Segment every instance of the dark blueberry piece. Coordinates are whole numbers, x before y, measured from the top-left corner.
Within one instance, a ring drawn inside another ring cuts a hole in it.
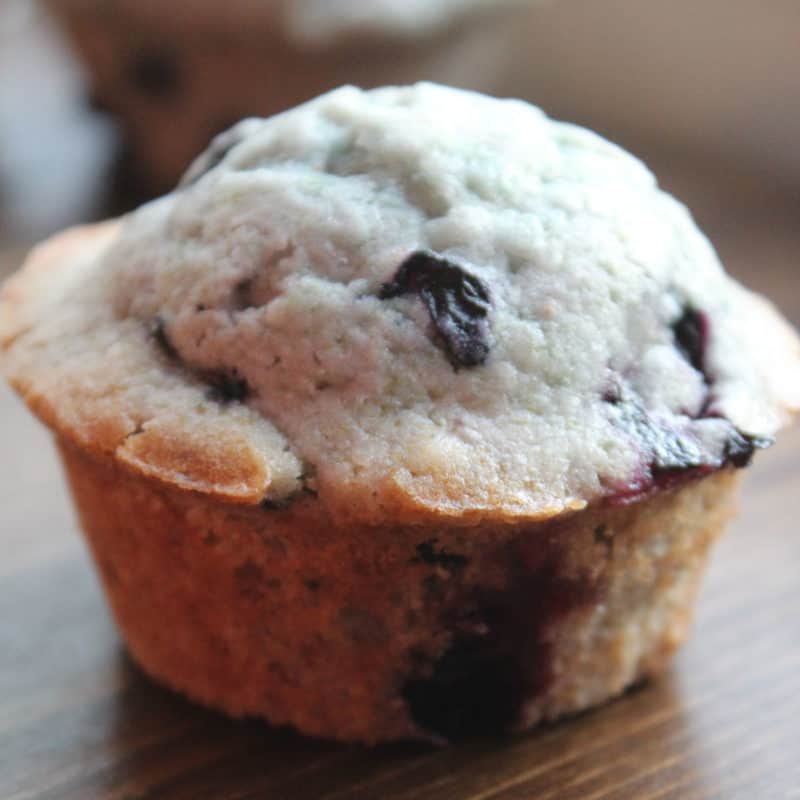
[[[164,321],[160,316],[153,320],[151,327],[151,335],[156,344],[167,357],[171,359],[178,359],[178,354],[166,331],[166,325]]]
[[[651,472],[656,478],[665,473],[695,469],[708,465],[708,455],[696,440],[688,434],[662,426],[651,424],[646,427],[649,438],[645,440],[652,448],[653,457],[651,465]]]
[[[611,405],[617,405],[623,400],[619,386],[615,384],[606,390],[603,395],[603,401]]]
[[[316,490],[307,484],[315,476],[315,469],[312,467],[308,467],[305,473],[298,476],[298,480],[302,483],[302,487],[284,497],[276,499],[268,498],[263,499],[260,504],[263,509],[272,511],[285,510],[295,502],[304,497],[309,498],[315,498],[318,494]]]
[[[772,439],[742,433],[725,419],[728,432],[724,447],[712,449],[702,443],[702,439],[693,434],[697,420],[675,415],[672,419],[654,417],[643,406],[640,399],[629,388],[621,387],[619,394],[603,396],[609,404],[609,414],[617,426],[628,434],[641,446],[643,454],[643,472],[626,485],[611,485],[607,487],[607,500],[614,505],[623,505],[638,501],[657,489],[662,490],[674,488],[694,479],[701,478],[724,466],[743,468],[750,464],[755,450],[770,447]]]
[[[656,489],[666,490],[707,474],[719,465],[719,454],[710,452],[692,433],[692,419],[675,415],[674,419],[653,417],[643,405],[640,398],[627,387],[620,385],[619,390],[612,398],[608,399],[611,418],[620,429],[628,434],[641,448],[643,456],[643,470],[631,482],[621,485],[613,484],[607,487],[608,501],[613,505],[626,505],[642,499]]]
[[[540,526],[535,526],[535,535],[525,536],[498,555],[511,577],[505,589],[476,589],[463,598],[455,598],[453,617],[445,622],[453,635],[450,646],[434,663],[427,666],[424,654],[416,653],[416,668],[421,674],[408,680],[402,691],[411,715],[420,728],[451,741],[507,732],[520,722],[524,704],[547,690],[554,679],[553,649],[549,633],[553,625],[576,609],[594,604],[601,598],[602,587],[586,577],[575,580],[562,575],[563,554],[555,526],[551,535]]]
[[[145,93],[163,101],[174,101],[181,93],[181,73],[178,59],[174,51],[166,47],[150,47],[140,51],[134,55],[129,67],[129,78],[132,83]]]
[[[508,730],[517,720],[525,691],[524,680],[512,654],[494,651],[490,637],[486,642],[479,639],[465,637],[456,640],[435,665],[432,675],[428,678],[409,681],[404,688],[403,694],[415,722],[423,728],[451,741],[485,735],[498,735]]]
[[[686,430],[670,426],[667,422],[653,418],[632,393],[626,392],[612,404],[614,418],[618,425],[636,438],[650,455],[652,476],[656,477],[664,473],[697,468],[709,463],[709,456],[694,437]]]
[[[724,454],[724,462],[738,468],[745,468],[751,463],[755,450],[769,448],[773,443],[773,439],[766,437],[760,437],[742,433],[732,426],[731,434],[726,444]]]
[[[241,143],[243,135],[238,126],[234,127],[219,134],[214,137],[208,147],[191,165],[180,181],[179,189],[193,184],[209,172],[219,166],[231,150]]]
[[[239,282],[234,286],[231,297],[231,302],[234,310],[246,310],[254,307],[252,296],[252,292],[254,279],[250,278]]]
[[[608,531],[608,526],[605,524],[600,524],[594,528],[594,539],[596,544],[600,544],[606,547],[608,550],[613,552],[614,538],[613,533]]]
[[[276,499],[266,498],[262,500],[260,504],[263,509],[272,511],[283,510],[289,507],[295,499],[295,495],[291,494],[283,498]]]
[[[418,251],[413,253],[402,263],[391,282],[382,286],[379,295],[380,299],[389,299],[411,293],[417,293],[425,304],[454,369],[480,366],[485,363],[490,351],[490,336],[489,313],[491,309],[490,293],[482,281],[458,264],[430,251]]]
[[[705,357],[710,331],[710,321],[706,314],[695,309],[687,306],[682,315],[672,326],[676,345],[688,362],[698,371],[705,375]]]
[[[260,502],[261,507],[266,510],[275,511],[284,510],[290,507],[294,503],[302,498],[315,498],[319,495],[315,490],[304,486],[304,487],[280,499],[270,499],[266,498]]]
[[[416,556],[411,563],[422,563],[433,566],[440,566],[448,570],[454,570],[464,568],[468,563],[468,558],[460,554],[450,553],[443,549],[436,550],[437,539],[431,539],[417,545],[416,550]]]
[[[243,402],[250,395],[250,389],[245,379],[233,374],[223,371],[206,372],[203,377],[211,386],[207,393],[208,399],[224,405],[233,402]]]

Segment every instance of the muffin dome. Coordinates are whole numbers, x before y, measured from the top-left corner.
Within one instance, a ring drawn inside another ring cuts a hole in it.
[[[748,462],[754,449],[766,444],[800,400],[798,343],[770,307],[726,276],[715,254],[683,206],[662,191],[642,163],[589,131],[555,121],[521,101],[497,100],[433,84],[369,91],[346,87],[269,120],[246,120],[216,139],[174,192],[127,217],[42,310],[38,326],[12,355],[20,363],[35,357],[42,368],[33,389],[47,397],[47,384],[88,369],[93,402],[51,409],[55,415],[70,415],[76,432],[98,418],[113,431],[107,444],[138,469],[161,472],[188,486],[249,503],[285,504],[306,492],[338,512],[367,520],[431,513],[463,518],[544,519],[603,498],[624,502],[675,481]],[[125,420],[105,399],[124,399]],[[231,480],[220,480],[217,463],[225,463]],[[108,347],[117,366],[107,369]]]

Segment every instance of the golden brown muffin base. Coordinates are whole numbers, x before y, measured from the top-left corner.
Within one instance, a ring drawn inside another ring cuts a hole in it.
[[[643,677],[661,670],[686,635],[707,552],[729,515],[738,477],[729,469],[624,507],[598,506],[548,523],[474,525],[439,524],[399,527],[338,526],[320,512],[313,497],[300,498],[285,509],[234,506],[127,472],[110,459],[99,460],[63,440],[59,444],[77,506],[116,619],[133,657],[149,674],[191,698],[236,716],[257,715],[312,735],[368,742],[413,738],[441,740],[521,728],[601,703]]]

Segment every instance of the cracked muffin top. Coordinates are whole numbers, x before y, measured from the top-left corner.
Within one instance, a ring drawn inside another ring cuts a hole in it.
[[[626,502],[668,485],[727,466],[744,466],[800,405],[800,346],[794,333],[769,304],[731,280],[684,207],[663,192],[641,162],[587,130],[552,120],[525,103],[424,84],[367,91],[346,87],[269,120],[247,119],[215,140],[172,193],[117,222],[70,232],[41,247],[2,293],[0,336],[10,379],[33,407],[60,435],[143,474],[235,502],[275,506],[317,500],[336,517],[372,521],[544,519],[597,501]]]

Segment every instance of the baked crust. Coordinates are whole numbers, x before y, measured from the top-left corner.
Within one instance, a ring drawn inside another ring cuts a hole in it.
[[[33,250],[23,268],[6,283],[0,295],[0,348],[10,382],[41,421],[64,438],[98,456],[111,456],[133,473],[151,476],[172,486],[208,494],[226,502],[259,504],[270,491],[273,464],[287,461],[283,439],[257,413],[243,406],[222,408],[206,399],[207,385],[169,368],[153,343],[151,333],[141,326],[127,327],[114,317],[114,310],[90,297],[82,304],[75,295],[85,292],[84,270],[94,268],[99,254],[113,241],[119,229],[118,221],[73,229],[54,237]],[[86,329],[95,328],[80,350],[68,328],[65,336],[54,321],[68,303],[75,303],[74,315],[83,315]],[[136,380],[137,373],[145,376],[159,370],[159,386]],[[108,350],[125,346],[125,360]],[[171,399],[181,411],[168,408]]]
[[[237,507],[127,472],[109,458],[98,459],[62,439],[59,444],[79,512],[117,622],[134,658],[149,674],[195,700],[237,716],[261,716],[276,724],[289,724],[307,734],[371,743],[404,738],[442,739],[521,728],[602,703],[644,677],[662,670],[688,631],[694,597],[710,546],[730,514],[738,476],[728,470],[625,507],[594,507],[552,523],[528,525],[338,526],[311,499],[282,510]]]

